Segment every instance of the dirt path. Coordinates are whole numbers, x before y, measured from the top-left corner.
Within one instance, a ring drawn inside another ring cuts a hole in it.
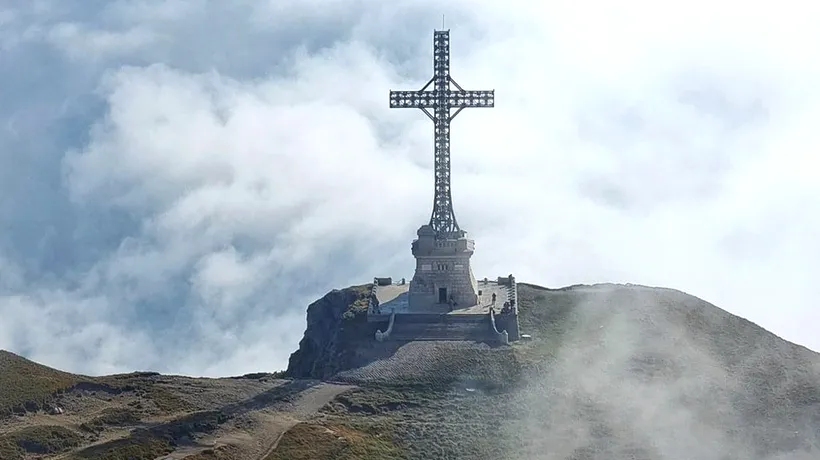
[[[329,383],[322,383],[303,392],[294,403],[294,414],[303,416],[312,415],[340,394],[356,387],[352,385]]]
[[[263,460],[274,451],[283,435],[292,427],[315,416],[318,410],[338,395],[354,387],[350,385],[320,383],[303,391],[291,402],[284,407],[261,407],[254,409],[233,422],[221,428],[212,435],[203,437],[194,445],[180,447],[176,451],[156,460],[180,460],[208,449],[216,449],[222,446],[231,446],[240,450],[242,458]]]
[[[244,459],[264,459],[274,450],[284,433],[297,424],[315,417],[320,409],[340,394],[355,387],[349,384],[328,383],[312,380],[281,381],[273,384],[229,380],[194,382],[198,385],[187,385],[182,381],[173,393],[189,396],[196,405],[193,411],[144,417],[138,425],[143,428],[160,427],[204,410],[220,410],[230,418],[211,433],[194,439],[181,439],[176,451],[155,460],[181,460],[209,449],[224,447],[234,457]],[[111,409],[126,411],[132,410],[128,403],[132,401],[141,402],[140,398],[130,395],[125,396],[93,395],[86,394],[81,398],[77,396],[66,398],[67,408],[66,413],[58,415],[35,413],[13,418],[0,425],[0,434],[16,431],[30,426],[61,426],[76,432],[80,424],[87,422]],[[129,437],[135,425],[124,427],[110,426],[100,432],[98,438],[93,440],[87,439],[78,450]],[[63,459],[69,458],[74,452],[66,452],[50,458]],[[220,398],[224,403],[218,406]]]
[[[288,430],[300,422],[305,420],[316,414],[316,412],[340,394],[353,388],[354,386],[325,383],[323,383],[304,392],[294,403],[294,410],[290,415],[294,418],[284,415],[280,416],[278,420],[272,420],[270,424],[261,428],[266,431],[270,430],[267,437],[272,439],[267,449],[258,457],[258,460],[263,460],[271,454],[276,448],[280,440]]]

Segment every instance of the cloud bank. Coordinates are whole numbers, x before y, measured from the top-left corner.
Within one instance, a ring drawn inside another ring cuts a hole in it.
[[[418,111],[388,110],[388,89],[419,89],[431,74],[431,30],[444,22],[451,29],[453,77],[466,89],[496,89],[496,109],[463,111],[452,125],[454,202],[459,223],[478,241],[474,267],[479,277],[513,273],[521,280],[550,286],[607,281],[660,285],[686,290],[809,348],[820,349],[813,325],[820,319],[814,306],[820,287],[816,256],[820,251],[820,159],[818,68],[820,8],[804,2],[736,6],[728,2],[560,2],[468,2],[315,0],[306,2],[246,0],[232,2],[139,0],[107,2],[41,0],[0,7],[0,312],[0,346],[63,369],[93,374],[142,369],[197,375],[224,375],[283,368],[303,332],[305,305],[330,289],[366,282],[375,276],[411,277],[410,239],[429,216],[432,194],[432,126]]]

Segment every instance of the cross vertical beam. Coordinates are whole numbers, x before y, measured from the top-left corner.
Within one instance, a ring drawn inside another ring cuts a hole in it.
[[[449,46],[449,30],[436,30],[433,37],[433,65],[434,75],[423,88],[417,91],[390,91],[390,108],[419,108],[434,122],[434,192],[433,209],[430,220],[430,225],[439,237],[444,238],[461,232],[455,217],[452,202],[450,156],[450,123],[461,110],[468,107],[494,107],[494,90],[476,91],[463,89],[450,77]],[[452,83],[456,90],[449,88]],[[433,108],[432,114],[427,110]]]
[[[450,66],[449,59],[449,33],[445,31],[435,31],[433,51],[434,61],[434,90],[436,94],[437,104],[434,110],[434,204],[430,222],[433,229],[438,233],[452,233],[460,230],[456,220],[452,203],[451,184],[450,137],[450,112],[446,100],[449,89]]]

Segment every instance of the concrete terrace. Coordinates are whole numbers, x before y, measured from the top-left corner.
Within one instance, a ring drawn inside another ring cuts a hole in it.
[[[485,315],[489,313],[489,309],[492,305],[492,293],[496,294],[495,311],[500,311],[508,296],[508,286],[500,285],[495,281],[487,281],[479,280],[477,284],[480,293],[477,305],[456,305],[453,311],[449,311],[448,305],[440,304],[429,304],[421,308],[417,308],[411,311],[409,307],[409,282],[403,285],[395,284],[375,287],[374,291],[380,307],[380,315],[373,316],[388,316],[393,312],[400,314],[437,314],[460,315]],[[367,312],[371,315],[375,312]]]

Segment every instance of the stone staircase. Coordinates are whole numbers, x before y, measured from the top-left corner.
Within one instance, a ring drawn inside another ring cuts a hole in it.
[[[497,340],[487,315],[473,315],[404,314],[396,315],[395,324],[387,340],[407,342],[414,341],[462,341],[493,342]]]

